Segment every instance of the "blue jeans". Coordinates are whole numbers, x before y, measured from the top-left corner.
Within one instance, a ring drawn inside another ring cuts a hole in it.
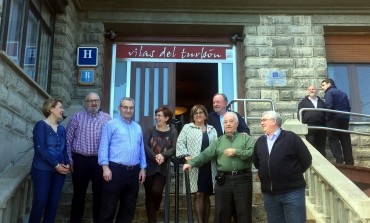
[[[273,194],[263,193],[264,201],[264,205],[267,215],[269,223],[305,223],[306,221],[305,193],[305,189],[299,189],[294,191],[286,193],[280,194]]]
[[[45,171],[32,168],[31,173],[33,189],[33,202],[29,220],[29,223],[40,223],[43,217],[43,223],[54,223],[56,215],[58,204],[59,199],[64,183],[66,175],[59,174],[55,171]]]

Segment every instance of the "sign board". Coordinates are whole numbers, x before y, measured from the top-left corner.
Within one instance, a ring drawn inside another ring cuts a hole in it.
[[[98,48],[96,47],[78,47],[77,56],[77,66],[84,67],[88,67],[97,66],[98,64]]]
[[[271,70],[265,73],[265,84],[268,86],[277,86],[281,87],[282,86],[286,86],[286,72],[284,71],[275,70]]]
[[[37,51],[36,46],[26,46],[25,51],[24,65],[35,65],[36,59],[36,55]]]
[[[117,47],[117,58],[124,58],[147,59],[177,59],[208,60],[229,60],[233,59],[232,46],[228,45],[193,45],[171,44],[158,45],[152,44],[118,44]]]
[[[80,68],[78,71],[78,84],[81,85],[95,85],[96,76],[96,72],[95,68]]]

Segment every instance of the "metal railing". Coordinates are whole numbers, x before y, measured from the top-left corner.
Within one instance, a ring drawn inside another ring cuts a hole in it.
[[[170,222],[170,163],[172,162],[174,167],[175,177],[175,218],[174,222],[177,223],[179,222],[179,193],[180,179],[179,175],[180,171],[180,164],[184,164],[184,158],[171,158],[171,162],[167,163],[167,179],[165,190],[165,197],[164,218],[164,222],[166,223]],[[189,223],[193,223],[193,212],[191,195],[190,186],[189,174],[188,171],[184,171],[185,183],[186,193],[187,213],[188,221]]]
[[[271,99],[233,99],[228,105],[227,110],[236,111],[238,111],[238,103],[243,103],[243,116],[246,122],[247,122],[247,119],[260,120],[261,117],[260,116],[256,117],[252,116],[247,116],[247,103],[268,103],[271,105],[271,109],[269,110],[275,111],[275,104],[273,100]]]
[[[328,109],[320,108],[303,108],[299,110],[299,119],[302,123],[303,117],[303,112],[308,111],[319,111],[331,113],[342,114],[351,115],[361,117],[365,117],[370,118],[370,115],[362,114],[358,113],[341,111]],[[356,131],[340,129],[333,128],[320,126],[307,126],[309,130],[310,129],[317,129],[335,131],[340,132],[357,134],[362,135],[370,136],[370,133]]]

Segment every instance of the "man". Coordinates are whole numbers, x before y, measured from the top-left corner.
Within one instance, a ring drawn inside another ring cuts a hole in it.
[[[94,223],[98,223],[101,203],[101,193],[103,180],[101,167],[98,164],[98,151],[102,130],[105,124],[110,120],[110,116],[106,113],[100,111],[100,98],[97,93],[91,92],[85,98],[85,111],[77,113],[72,117],[67,126],[67,149],[70,159],[72,175],[73,189],[73,194],[70,217],[70,223],[81,223],[84,212],[86,191],[90,180],[92,184],[93,200],[93,217]]]
[[[254,147],[254,164],[257,169],[261,184],[261,188],[264,200],[264,205],[269,223],[306,223],[305,191],[306,183],[303,174],[309,167],[312,162],[312,157],[302,139],[293,132],[287,131],[281,129],[282,121],[281,117],[274,111],[267,111],[262,114],[261,124],[264,135],[258,138]]]
[[[218,137],[222,136],[224,133],[223,118],[226,112],[227,112],[228,100],[226,95],[222,93],[218,93],[214,95],[213,100],[213,106],[214,112],[210,112],[208,116],[208,119],[207,124],[211,125],[216,129]],[[250,130],[247,125],[245,121],[241,116],[241,115],[236,112],[235,113],[237,116],[239,124],[237,128],[238,133],[239,132],[246,133],[250,136]]]
[[[217,183],[215,186],[215,204],[214,223],[224,223],[231,222],[233,207],[235,207],[237,216],[237,222],[243,222],[245,223],[252,222],[251,212],[252,206],[252,177],[251,170],[253,151],[253,141],[249,135],[243,134],[237,132],[238,122],[238,116],[233,112],[228,112],[223,116],[223,121],[225,134],[220,137],[216,140],[208,147],[196,157],[191,160],[188,164],[184,164],[183,169],[184,171],[192,168],[193,167],[199,167],[212,160],[216,160],[217,169],[218,173],[216,179]]]
[[[336,163],[343,164],[343,160],[346,165],[354,165],[354,160],[352,154],[352,148],[350,134],[341,132],[332,131],[328,131],[328,135],[329,145],[335,159],[336,159]],[[327,109],[350,112],[351,109],[348,97],[346,93],[338,89],[332,79],[326,79],[322,81],[321,85],[326,95],[324,96]],[[331,113],[327,112],[326,117],[326,126],[332,128],[347,130],[349,129],[349,115],[345,114],[341,114]]]
[[[108,122],[103,130],[102,137],[99,148],[98,157],[98,163],[102,166],[104,179],[102,196],[102,205],[99,223],[111,223],[114,219],[118,202],[120,202],[120,206],[116,218],[116,223],[123,223],[132,222],[135,212],[139,188],[139,183],[144,183],[146,174],[145,169],[147,165],[144,147],[143,136],[141,128],[137,123],[132,120],[134,113],[134,100],[127,97],[120,100],[120,104],[118,107],[120,113],[119,117]]]
[[[326,157],[325,149],[326,139],[327,134],[326,130],[308,129],[308,133],[306,136],[306,140],[312,145],[325,157]],[[313,85],[308,86],[308,96],[301,100],[298,106],[298,112],[303,108],[325,108],[325,102],[321,98],[317,96],[317,88]],[[302,113],[302,119],[301,121],[309,126],[325,126],[325,112],[319,111],[306,111]],[[298,115],[299,118],[299,112]]]

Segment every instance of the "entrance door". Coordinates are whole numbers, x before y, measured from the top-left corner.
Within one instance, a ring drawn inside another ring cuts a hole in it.
[[[154,111],[160,106],[168,106],[173,112],[175,107],[175,98],[176,94],[175,89],[175,63],[164,63],[142,62],[131,62],[131,83],[130,94],[131,98],[135,99],[135,115],[134,119],[143,127],[143,130],[150,126],[154,126]]]

